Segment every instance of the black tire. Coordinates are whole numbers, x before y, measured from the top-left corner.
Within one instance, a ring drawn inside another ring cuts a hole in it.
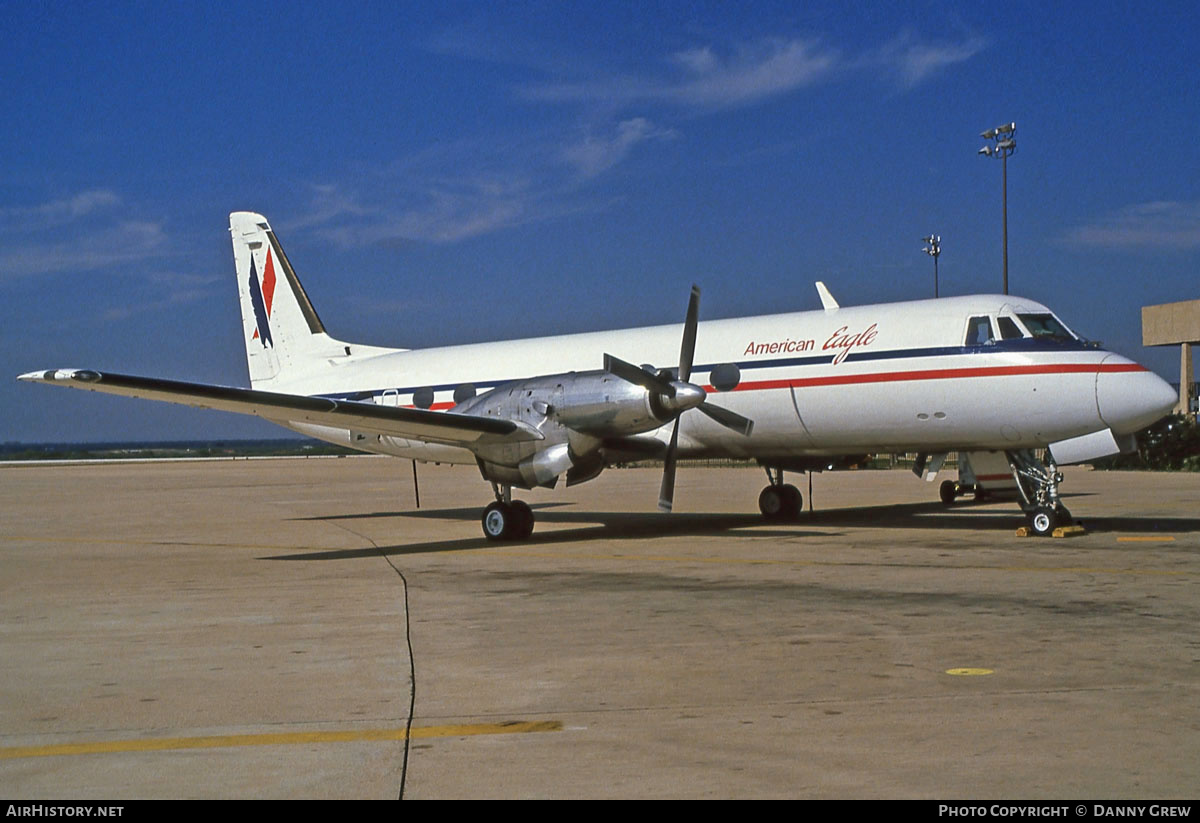
[[[781,519],[786,520],[798,520],[801,514],[803,505],[803,500],[801,492],[795,487],[789,484],[780,487],[784,504]]]
[[[519,516],[514,514],[512,507],[504,503],[497,501],[489,505],[485,510],[482,516],[481,521],[483,532],[486,539],[493,542],[507,540],[512,538]]]
[[[1049,536],[1059,523],[1060,513],[1054,509],[1046,507],[1038,507],[1029,513],[1029,521],[1032,532],[1037,536]]]
[[[760,494],[759,499],[760,511],[766,519],[774,521],[784,521],[797,519],[802,511],[802,496],[799,490],[793,485],[771,485],[764,488]]]
[[[515,520],[511,540],[523,540],[530,537],[534,529],[535,517],[529,505],[522,500],[513,500],[510,505]]]
[[[940,484],[939,491],[939,496],[942,503],[947,506],[953,505],[958,493],[958,487],[954,480],[945,480]]]
[[[784,505],[784,501],[778,486],[771,485],[764,488],[760,493],[758,501],[760,510],[763,516],[769,520],[775,520],[780,518]]]

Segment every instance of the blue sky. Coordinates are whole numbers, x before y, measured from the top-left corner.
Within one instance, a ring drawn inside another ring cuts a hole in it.
[[[1015,120],[1018,151],[1008,160],[1010,291],[1046,302],[1076,330],[1177,380],[1178,351],[1140,347],[1140,305],[1200,297],[1199,9],[1194,2],[1136,4],[705,2],[275,3],[9,3],[0,22],[0,375],[0,441],[276,436],[284,430],[235,416],[18,384],[15,374],[46,367],[85,367],[237,385],[247,384],[227,224],[228,212],[247,208],[268,215],[330,333],[352,341],[414,347],[679,321],[693,281],[703,288],[703,318],[817,308],[813,280],[823,279],[844,305],[932,296],[932,261],[920,251],[925,234],[942,235],[941,293],[999,292],[1001,257],[1000,162],[977,156],[982,130]]]

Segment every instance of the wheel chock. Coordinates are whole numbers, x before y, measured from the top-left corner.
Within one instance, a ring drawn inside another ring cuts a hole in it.
[[[1052,531],[1051,537],[1058,538],[1081,536],[1087,534],[1086,529],[1081,525],[1076,524],[1068,526],[1058,527]],[[1018,528],[1015,532],[1015,536],[1019,538],[1028,538],[1034,535],[1032,528],[1026,525]]]

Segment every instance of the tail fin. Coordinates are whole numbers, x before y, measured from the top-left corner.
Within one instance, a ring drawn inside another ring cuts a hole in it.
[[[306,382],[327,372],[331,366],[357,355],[375,355],[389,350],[349,344],[330,338],[265,217],[252,212],[234,212],[229,217],[251,387],[272,387],[283,383]]]

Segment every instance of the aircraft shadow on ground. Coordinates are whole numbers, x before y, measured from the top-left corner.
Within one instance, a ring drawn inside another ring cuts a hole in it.
[[[577,525],[573,528],[538,531],[521,543],[491,542],[482,537],[344,550],[337,550],[273,556],[265,559],[288,560],[332,560],[385,555],[404,555],[491,548],[532,547],[600,540],[643,540],[661,537],[737,535],[748,536],[761,531],[766,522],[757,514],[719,514],[711,513],[666,515],[661,513],[560,511],[553,509],[569,504],[548,503],[532,505],[539,524]],[[299,518],[314,521],[333,521],[364,518],[418,518],[478,522],[483,510],[479,508],[456,508]],[[828,532],[817,532],[805,528],[802,520],[793,523],[771,524],[771,534],[787,537],[828,536]]]
[[[334,560],[373,556],[417,554],[519,546],[535,547],[596,540],[647,539],[666,537],[727,535],[745,537],[772,535],[785,538],[837,536],[842,529],[867,528],[943,531],[965,530],[1007,532],[1026,522],[1015,504],[978,504],[968,501],[947,508],[937,501],[806,511],[797,522],[785,523],[766,521],[759,514],[731,513],[594,512],[566,509],[567,503],[533,503],[539,525],[570,525],[576,527],[537,531],[521,544],[489,542],[482,537],[272,556],[272,560]],[[1079,520],[1092,533],[1200,533],[1200,518],[1111,516],[1087,516]],[[478,521],[483,509],[476,507],[378,512],[296,518],[301,520],[334,522],[345,520],[403,518],[451,521]],[[1067,504],[1089,494],[1064,495]]]

